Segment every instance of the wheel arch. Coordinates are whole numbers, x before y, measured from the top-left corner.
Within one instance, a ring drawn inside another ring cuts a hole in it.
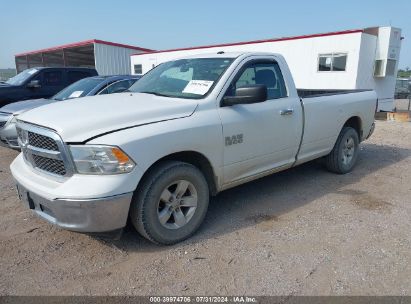
[[[218,192],[218,179],[212,166],[208,158],[201,153],[194,151],[180,151],[164,156],[156,161],[146,170],[141,179],[144,180],[147,175],[160,164],[166,161],[179,161],[191,164],[197,168],[203,173],[206,180],[209,186],[210,194],[215,196]]]
[[[360,141],[360,143],[363,137],[362,121],[360,117],[358,116],[352,116],[348,119],[347,119],[341,129],[341,130],[345,127],[349,127],[353,128],[357,133]]]

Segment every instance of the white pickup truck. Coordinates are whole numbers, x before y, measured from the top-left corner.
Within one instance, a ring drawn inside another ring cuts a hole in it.
[[[285,60],[281,55],[266,53],[220,53],[190,57],[161,64],[149,72],[130,88],[130,92],[112,95],[85,98],[81,101],[60,102],[29,111],[19,116],[17,124],[21,153],[10,165],[21,199],[41,217],[65,229],[81,232],[98,233],[123,230],[129,218],[139,233],[151,241],[160,244],[172,244],[186,239],[198,229],[206,214],[210,195],[269,174],[283,170],[323,156],[329,170],[341,174],[351,171],[357,159],[360,142],[368,138],[373,131],[377,97],[374,91],[317,91],[297,90]]]

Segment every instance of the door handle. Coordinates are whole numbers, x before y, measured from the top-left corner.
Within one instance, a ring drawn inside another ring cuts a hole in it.
[[[294,111],[293,109],[283,109],[285,110],[280,110],[280,115],[285,115],[283,116],[288,115],[292,115]]]

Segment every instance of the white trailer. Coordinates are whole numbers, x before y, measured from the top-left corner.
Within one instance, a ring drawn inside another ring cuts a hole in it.
[[[298,88],[307,89],[372,89],[377,92],[380,111],[389,111],[393,110],[395,84],[401,45],[401,29],[392,27],[373,27],[369,28],[310,35],[244,42],[166,50],[135,54],[131,56],[131,68],[132,74],[142,75],[161,63],[179,58],[202,53],[231,52],[270,52],[282,54],[288,62]]]

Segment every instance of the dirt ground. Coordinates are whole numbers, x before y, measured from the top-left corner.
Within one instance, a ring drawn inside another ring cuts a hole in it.
[[[105,241],[85,235],[61,230],[36,217],[18,201],[9,166],[17,152],[0,148],[0,295],[252,295],[411,295],[411,123],[379,122],[372,138],[362,144],[358,165],[352,173],[345,175],[335,175],[324,170],[319,162],[314,162],[226,191],[213,198],[205,223],[194,237],[180,244],[169,247],[156,246],[146,241],[129,228],[120,241]]]

